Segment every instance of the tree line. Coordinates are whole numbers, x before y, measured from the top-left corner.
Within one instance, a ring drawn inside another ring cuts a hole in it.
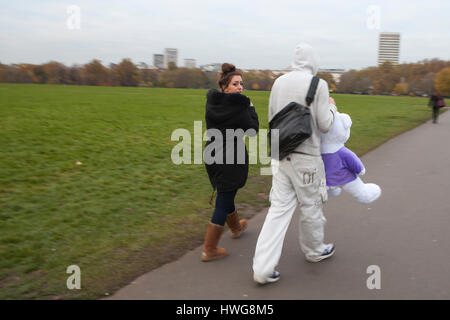
[[[105,86],[130,86],[180,88],[217,88],[218,72],[205,72],[197,68],[191,69],[178,67],[173,63],[165,70],[138,67],[129,59],[123,59],[120,63],[104,66],[99,60],[95,59],[86,64],[69,66],[53,61],[41,65],[29,64],[0,64],[0,82],[22,83],[59,84]],[[338,82],[330,73],[322,72],[317,75],[326,81],[332,91],[344,93],[375,94],[424,95],[431,95],[434,89],[438,89],[442,95],[450,96],[450,61],[445,61],[438,59],[431,59],[413,63],[394,65],[387,63],[377,67],[371,67],[360,70],[350,70],[341,75]],[[274,81],[282,73],[275,73],[269,70],[243,71],[246,89],[255,90],[270,90]]]
[[[205,72],[200,69],[196,68],[191,69],[178,67],[173,63],[169,63],[168,69],[164,69],[140,68],[129,59],[124,59],[118,64],[111,64],[105,67],[99,60],[95,59],[88,63],[83,65],[75,65],[68,67],[61,63],[53,61],[43,64],[38,65],[34,64],[14,64],[8,65],[0,63],[0,82],[17,83],[57,84],[80,85],[105,86],[131,86],[154,87],[177,88],[208,88],[217,87],[218,76],[218,72]],[[275,78],[273,74],[269,71],[246,72],[245,74],[247,89],[262,90],[270,90],[272,84]]]
[[[360,70],[351,70],[343,74],[340,79],[337,89],[338,92],[347,93],[380,94],[417,95],[431,95],[436,88],[442,95],[450,96],[450,61],[445,61],[438,59],[433,59],[429,60],[425,59],[416,63],[409,63],[394,65],[387,62],[377,67],[371,67]]]

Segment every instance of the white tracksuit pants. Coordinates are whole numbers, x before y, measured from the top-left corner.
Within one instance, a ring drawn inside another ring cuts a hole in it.
[[[266,277],[272,274],[278,264],[281,254],[285,235],[297,205],[300,204],[299,239],[301,248],[306,257],[313,257],[321,255],[325,249],[324,238],[324,226],[326,222],[322,209],[323,205],[327,200],[326,180],[323,162],[321,157],[294,153],[280,161],[272,160],[272,187],[270,193],[270,200],[271,204],[257,242],[253,263],[254,274],[260,277]]]

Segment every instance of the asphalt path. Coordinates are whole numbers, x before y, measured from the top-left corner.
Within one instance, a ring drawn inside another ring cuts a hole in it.
[[[219,245],[228,249],[229,255],[223,259],[206,263],[201,261],[201,246],[187,253],[179,259],[143,275],[107,299],[196,300],[228,299],[239,300],[355,299],[450,299],[450,111],[440,115],[439,124],[426,123],[391,140],[361,157],[367,172],[362,178],[365,182],[378,183],[382,189],[382,196],[372,204],[360,204],[343,192],[339,197],[330,199],[323,209],[327,222],[325,229],[326,242],[335,242],[336,252],[333,257],[318,263],[308,263],[301,252],[298,240],[298,210],[293,217],[285,239],[282,255],[277,269],[282,275],[278,282],[260,286],[252,280],[252,263],[256,242],[267,212],[267,208],[249,220],[249,227],[240,239],[231,239],[229,233],[224,234]]]

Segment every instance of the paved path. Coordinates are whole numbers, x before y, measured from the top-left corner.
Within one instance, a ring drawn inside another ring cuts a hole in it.
[[[165,265],[142,276],[113,295],[108,299],[193,299],[249,299],[253,300],[276,299],[450,299],[450,111],[440,116],[439,124],[426,123],[393,139],[362,157],[367,170],[364,181],[378,183],[384,193],[375,203],[367,205],[356,203],[350,196],[343,194],[339,197],[330,199],[324,210],[327,219],[325,240],[336,243],[336,253],[332,258],[316,264],[307,263],[300,251],[297,238],[298,228],[298,211],[292,219],[285,241],[282,256],[277,270],[281,271],[281,278],[277,283],[261,286],[252,281],[252,260],[257,238],[263,223],[267,209],[250,220],[248,231],[239,239],[231,240],[228,233],[221,239],[221,246],[227,248],[230,254],[222,260],[206,263],[200,261],[201,247],[191,251],[176,261]],[[379,266],[381,273],[381,289],[368,290],[366,282],[369,276],[366,269],[372,265]]]

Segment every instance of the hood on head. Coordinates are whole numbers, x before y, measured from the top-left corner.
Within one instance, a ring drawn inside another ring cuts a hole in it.
[[[317,74],[319,68],[319,64],[320,60],[318,55],[312,47],[308,44],[304,43],[299,43],[295,49],[294,55],[294,59],[292,63],[292,67],[294,70],[301,71],[305,70],[310,71],[313,75]]]
[[[336,112],[336,117],[330,130],[326,133],[321,133],[321,154],[330,153],[334,153],[341,149],[348,140],[350,136],[350,129],[352,124],[352,120],[348,114]]]

